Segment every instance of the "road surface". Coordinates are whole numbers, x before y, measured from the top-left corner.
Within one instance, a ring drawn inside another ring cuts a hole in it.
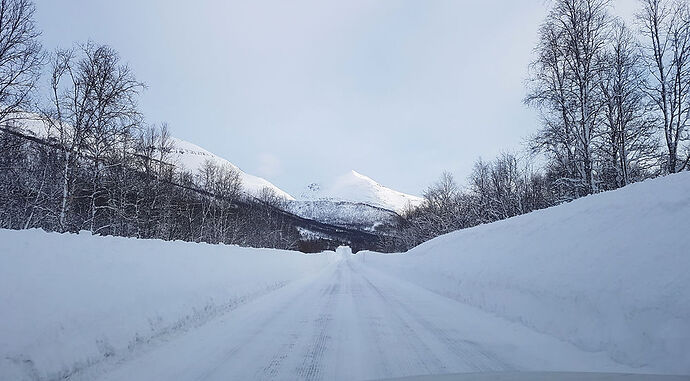
[[[493,371],[538,370],[626,370],[602,356],[581,351],[568,344],[431,292],[368,267],[361,255],[347,255],[341,260],[309,278],[302,279],[256,299],[205,324],[155,342],[131,356],[76,375],[71,379],[130,380],[362,380],[418,375]]]

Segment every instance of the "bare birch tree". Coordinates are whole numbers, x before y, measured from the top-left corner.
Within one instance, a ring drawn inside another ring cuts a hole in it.
[[[38,40],[40,34],[34,22],[35,5],[29,0],[0,0],[0,123],[4,122],[16,112],[28,109],[32,92],[36,85],[44,59],[41,45]]]
[[[534,148],[548,154],[557,164],[560,180],[569,183],[567,187],[574,189],[573,198],[596,191],[594,142],[597,137],[602,103],[599,85],[606,65],[603,58],[610,27],[609,4],[608,0],[557,0],[540,30],[540,41],[537,49],[538,57],[531,67],[530,90],[525,102],[539,108],[543,116],[544,126],[534,139]]]
[[[645,77],[644,69],[635,38],[623,22],[617,21],[614,28],[606,55],[607,68],[600,85],[604,102],[603,113],[603,123],[605,127],[600,145],[602,188],[611,189],[627,185],[631,182],[640,180],[657,164],[656,159],[658,146],[654,123],[650,119],[642,87]]]
[[[642,9],[637,16],[645,43],[643,51],[646,66],[650,75],[644,89],[656,111],[658,123],[663,131],[665,144],[667,149],[666,170],[670,173],[681,171],[687,167],[690,155],[684,161],[679,156],[682,142],[688,139],[688,123],[690,116],[690,12],[686,1],[651,0],[642,0]]]
[[[96,231],[94,223],[99,207],[96,201],[99,195],[98,184],[103,160],[108,151],[119,147],[130,134],[130,130],[138,125],[141,116],[137,108],[137,98],[144,85],[136,80],[128,66],[121,63],[118,54],[109,46],[87,43],[77,49],[57,51],[53,60],[51,80],[51,105],[43,111],[45,121],[54,131],[64,152],[63,190],[60,215],[60,225],[63,230],[68,228],[68,217],[70,201],[73,195],[73,187],[74,173],[80,165],[80,159],[84,156],[88,156],[92,171],[93,181],[89,196],[91,200],[91,219],[88,227]]]

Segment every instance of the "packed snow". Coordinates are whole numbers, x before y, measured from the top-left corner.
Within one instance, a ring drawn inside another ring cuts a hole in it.
[[[335,253],[311,254],[199,244],[23,231],[0,231],[0,379],[27,380],[62,379],[79,380],[376,379],[416,375],[500,371],[577,371],[679,374],[690,375],[690,267],[688,223],[690,219],[690,173],[685,173],[633,185],[620,190],[588,197],[561,206],[439,237],[403,254],[357,253],[341,248]]]
[[[317,183],[310,184],[300,195],[300,199],[307,200],[324,200],[347,201],[353,203],[362,203],[386,209],[400,213],[411,206],[417,206],[424,202],[422,198],[397,191],[386,187],[378,183],[372,179],[353,170],[341,176],[340,176],[329,182],[323,184]]]

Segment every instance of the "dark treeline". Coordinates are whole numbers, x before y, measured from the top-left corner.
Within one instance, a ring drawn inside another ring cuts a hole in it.
[[[166,126],[147,126],[137,106],[138,97],[144,86],[112,48],[90,42],[46,55],[38,41],[39,34],[33,20],[34,4],[27,0],[0,0],[0,228],[23,229],[36,227],[59,232],[89,231],[95,234],[125,236],[294,249],[298,247],[299,234],[296,228],[276,207],[280,200],[268,191],[257,199],[244,194],[238,170],[206,163],[199,173],[184,172],[172,165],[171,153],[174,148]],[[36,89],[42,71],[48,72],[46,94],[36,95]],[[41,133],[32,135],[23,128],[32,123]]]
[[[607,0],[556,0],[539,31],[539,41],[531,67],[525,103],[541,113],[541,128],[526,142],[526,160],[506,154],[490,162],[477,162],[466,186],[461,189],[448,173],[426,191],[423,205],[406,213],[409,224],[401,238],[404,246],[411,247],[441,234],[526,213],[598,192],[615,189],[648,178],[689,170],[690,153],[688,123],[690,116],[690,8],[686,0],[640,0],[635,25],[630,27],[612,14],[612,2]],[[528,164],[534,156],[543,164],[537,170]]]

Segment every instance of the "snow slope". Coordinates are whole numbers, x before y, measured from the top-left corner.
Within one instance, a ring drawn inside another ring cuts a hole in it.
[[[268,249],[252,249],[229,246],[92,236],[88,233],[78,235],[47,233],[38,230],[18,231],[0,230],[0,380],[57,379],[113,356],[125,356],[147,343],[195,327],[294,281],[310,277],[334,262],[334,255],[312,255]]]
[[[171,163],[177,166],[181,169],[189,171],[193,174],[197,174],[207,160],[221,167],[229,167],[238,171],[241,179],[244,191],[253,196],[260,196],[265,187],[273,190],[275,194],[287,200],[295,200],[292,196],[268,181],[262,178],[247,173],[243,171],[237,166],[229,161],[214,154],[196,145],[178,138],[172,137],[171,139],[174,143],[174,149],[172,153]],[[21,113],[12,122],[24,132],[39,137],[45,137],[50,134],[45,123],[37,115],[29,113]]]
[[[617,362],[642,370],[654,370],[665,373],[690,374],[690,193],[690,173],[682,173],[631,185],[619,190],[590,196],[559,206],[502,221],[448,234],[425,243],[405,254],[389,255],[366,254],[368,265],[384,273],[410,281],[427,289],[570,343],[587,352],[604,353]]]
[[[272,190],[279,196],[287,200],[295,200],[292,196],[268,181],[264,179],[247,173],[243,171],[237,166],[227,160],[216,155],[196,145],[180,139],[172,137],[174,144],[173,157],[173,162],[177,164],[181,167],[194,173],[198,173],[206,161],[208,160],[221,167],[229,167],[238,171],[242,181],[243,189],[252,195],[259,196],[265,187]]]
[[[300,196],[301,200],[308,201],[333,201],[340,205],[331,205],[329,209],[325,203],[320,203],[323,207],[330,210],[322,210],[320,215],[328,215],[328,219],[345,220],[353,218],[343,206],[343,202],[348,202],[354,204],[366,204],[400,213],[409,206],[416,206],[422,203],[423,199],[419,197],[399,192],[383,186],[370,178],[355,171],[351,171],[323,185],[316,183],[311,184]],[[252,196],[260,196],[265,188],[273,190],[275,194],[289,201],[295,200],[295,198],[267,180],[247,173],[231,162],[199,146],[173,136],[174,149],[170,161],[181,169],[197,174],[203,166],[205,162],[209,161],[219,166],[229,167],[238,171],[245,191]],[[28,113],[21,113],[14,122],[25,132],[40,137],[44,137],[48,135],[47,127],[37,115]],[[293,205],[291,209],[306,218],[312,218],[307,212],[313,209],[308,202],[303,205]],[[386,220],[387,215],[376,216]],[[358,209],[354,206],[348,209]],[[374,213],[370,209],[369,214]]]
[[[314,183],[310,184],[300,195],[300,199],[307,200],[321,200],[344,201],[355,203],[362,203],[390,210],[399,213],[405,210],[409,206],[416,206],[422,203],[423,199],[419,197],[396,191],[380,184],[368,177],[353,170],[325,184]]]

